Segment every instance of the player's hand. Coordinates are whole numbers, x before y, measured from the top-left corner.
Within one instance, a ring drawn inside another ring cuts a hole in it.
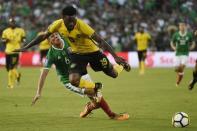
[[[34,97],[31,105],[33,106],[36,102],[39,98],[40,100],[41,95],[40,94],[36,94],[36,96]]]
[[[5,44],[6,44],[11,41],[8,39],[1,39],[1,41]]]

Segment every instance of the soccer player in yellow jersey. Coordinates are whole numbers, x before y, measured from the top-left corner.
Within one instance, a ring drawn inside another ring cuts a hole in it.
[[[66,6],[62,11],[62,19],[57,20],[52,23],[48,28],[48,30],[45,34],[41,35],[40,35],[29,43],[29,44],[24,47],[20,49],[14,51],[23,51],[37,44],[43,40],[49,37],[51,33],[57,32],[65,39],[69,42],[71,49],[70,57],[71,61],[71,63],[69,79],[72,85],[77,86],[82,86],[86,87],[93,88],[95,87],[95,83],[89,82],[82,79],[81,78],[82,75],[87,74],[87,70],[86,68],[88,63],[90,64],[91,68],[95,71],[102,71],[109,76],[116,78],[118,75],[123,69],[123,67],[126,71],[130,71],[130,64],[126,63],[124,59],[116,55],[111,46],[104,40],[87,24],[82,20],[78,18],[76,18],[77,10],[72,6]],[[111,64],[105,55],[101,52],[100,48],[101,48],[105,49],[111,53],[115,60],[118,64],[114,65]]]
[[[57,72],[61,82],[63,83],[66,88],[75,93],[79,94],[83,96],[87,94],[91,101],[87,103],[84,109],[80,114],[80,117],[83,118],[87,117],[93,110],[100,108],[109,116],[109,118],[116,120],[125,120],[129,119],[129,115],[127,113],[119,114],[113,112],[104,98],[101,92],[100,93],[101,86],[96,88],[88,88],[78,87],[72,86],[69,82],[69,75],[68,71],[70,63],[69,61],[70,61],[68,57],[67,48],[69,48],[67,42],[64,42],[58,33],[53,33],[49,38],[49,40],[52,46],[51,47],[47,55],[47,59],[45,62],[44,67],[40,75],[39,81],[38,84],[37,92],[32,102],[33,106],[39,98],[40,99],[43,87],[50,68],[53,63],[56,67]],[[88,73],[87,75],[82,76],[83,78],[81,79],[85,79],[89,81],[92,81]]]
[[[144,28],[142,27],[140,27],[139,32],[136,33],[134,37],[134,39],[137,45],[137,49],[139,62],[139,66],[140,72],[138,73],[143,74],[144,74],[145,70],[145,64],[146,54],[149,42],[150,42],[151,38],[150,34],[149,34],[145,32],[144,33]]]
[[[25,38],[25,33],[24,29],[17,27],[16,26],[15,20],[12,18],[10,19],[9,20],[9,27],[4,30],[2,34],[2,39],[4,44],[5,42],[6,46],[5,52],[6,56],[6,68],[8,72],[8,88],[13,88],[16,80],[19,84],[21,75],[17,70],[17,67],[19,59],[19,53],[13,52],[12,51],[21,47],[21,43],[24,42]]]
[[[46,57],[47,53],[51,46],[50,41],[49,43],[48,39],[43,40],[45,41],[40,42],[39,46],[40,54],[40,62],[41,64],[45,61],[43,59]],[[40,35],[44,33],[44,31],[42,31],[37,34]]]

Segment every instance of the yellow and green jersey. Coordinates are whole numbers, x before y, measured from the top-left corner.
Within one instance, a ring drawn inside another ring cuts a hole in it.
[[[8,27],[10,28],[5,29],[2,34],[2,39],[4,39],[8,41],[6,44],[6,46],[5,53],[8,54],[14,54],[12,51],[16,49],[19,49],[21,46],[22,41],[25,36],[25,31],[21,28],[15,27],[17,28],[12,28]]]
[[[69,82],[69,75],[68,71],[70,66],[70,63],[67,51],[68,46],[67,42],[64,42],[64,45],[62,49],[56,48],[53,46],[52,45],[48,52],[46,58],[45,65],[44,63],[44,68],[50,69],[53,64],[54,64],[56,68],[56,71],[59,77],[61,82],[64,84],[70,83]]]
[[[64,23],[63,19],[60,19],[53,22],[48,28],[48,32],[52,33],[57,32],[63,37],[65,38],[63,39],[68,39],[69,41],[70,46],[72,50],[72,52],[82,54],[86,53],[90,53],[98,51],[100,49],[94,44],[97,43],[89,38],[94,34],[95,31],[87,24],[82,20],[77,18],[77,21],[75,26],[73,30],[72,31],[68,31]]]
[[[173,35],[172,40],[173,44],[175,44],[176,48],[176,56],[183,55],[187,55],[188,57],[189,53],[189,49],[190,45],[191,44],[193,40],[193,36],[191,32],[185,32],[185,34],[181,34],[180,32],[177,32]]]

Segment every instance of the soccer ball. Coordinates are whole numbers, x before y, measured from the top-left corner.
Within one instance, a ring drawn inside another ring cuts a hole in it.
[[[189,117],[186,113],[182,112],[179,112],[175,113],[175,114],[172,118],[172,125],[175,127],[185,127],[189,125]]]

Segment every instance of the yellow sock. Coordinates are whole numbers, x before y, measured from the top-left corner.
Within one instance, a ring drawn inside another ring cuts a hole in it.
[[[13,70],[13,74],[14,73],[16,78],[20,77],[19,76],[19,74],[17,70],[17,69],[14,68]]]
[[[123,66],[118,64],[115,64],[113,67],[118,74],[119,75],[123,70]]]
[[[145,69],[145,65],[144,61],[141,61],[140,64],[140,72],[143,73],[144,73]]]
[[[96,83],[92,82],[82,79],[80,79],[79,87],[82,88],[95,88],[95,84]]]
[[[13,88],[14,84],[14,77],[15,73],[14,75],[13,70],[9,70],[8,75],[8,86],[11,88]]]

